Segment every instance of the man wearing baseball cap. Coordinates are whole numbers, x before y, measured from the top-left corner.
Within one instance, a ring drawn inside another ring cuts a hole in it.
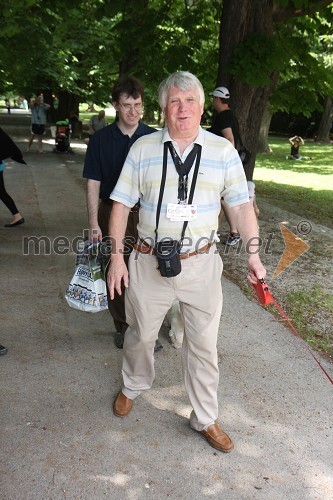
[[[211,96],[218,97],[226,99],[228,99],[230,98],[230,94],[228,89],[226,87],[220,86],[222,87],[217,87],[214,91],[209,94]]]
[[[216,88],[209,95],[213,97],[213,107],[216,113],[209,131],[215,134],[225,138],[231,142],[236,149],[239,142],[239,126],[236,118],[229,106],[230,98],[229,90],[224,85]],[[228,207],[222,200],[221,202],[225,216],[230,227],[230,232],[226,242],[226,244],[232,246],[237,244],[241,238],[232,216],[229,212]]]
[[[229,90],[225,87],[218,87],[212,92],[209,95],[213,97],[213,107],[216,112],[210,131],[215,134],[226,138],[237,148],[239,140],[239,129],[237,120],[229,106],[230,98]]]

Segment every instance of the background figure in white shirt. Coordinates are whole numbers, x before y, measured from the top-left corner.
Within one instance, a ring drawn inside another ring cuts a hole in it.
[[[100,130],[108,125],[108,121],[105,118],[105,110],[100,110],[98,114],[99,115],[94,115],[91,119],[89,123],[89,130],[88,132],[90,137],[92,135],[99,130]],[[89,137],[83,140],[87,145],[89,142]]]
[[[38,153],[43,153],[43,149],[42,138],[45,133],[45,126],[47,122],[47,118],[46,111],[50,108],[49,104],[44,103],[43,95],[39,95],[36,99],[31,99],[30,103],[31,113],[31,136],[28,145],[27,152],[29,152],[32,144],[35,137],[37,137],[38,145]]]

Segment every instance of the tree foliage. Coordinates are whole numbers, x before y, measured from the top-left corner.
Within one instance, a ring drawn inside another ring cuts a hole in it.
[[[103,105],[110,100],[110,93],[113,82],[123,73],[135,75],[146,84],[146,106],[156,107],[156,89],[161,80],[172,71],[186,69],[195,72],[210,88],[215,78],[217,67],[218,29],[221,6],[220,1],[195,0],[186,2],[182,0],[94,0],[74,1],[69,4],[61,0],[20,0],[9,6],[0,0],[1,12],[0,22],[5,28],[0,35],[0,45],[2,49],[2,70],[0,74],[0,93],[16,92],[27,96],[48,89],[60,96],[64,101],[67,94],[74,95],[80,100]],[[205,61],[211,61],[208,73]]]
[[[239,121],[245,143],[251,151],[256,152],[261,124],[264,112],[275,89],[280,93],[275,102],[290,108],[291,104],[300,107],[302,102],[309,106],[325,94],[324,83],[318,88],[318,76],[324,82],[328,82],[327,74],[323,69],[314,44],[319,32],[310,25],[318,18],[318,12],[326,8],[323,18],[331,16],[332,6],[330,1],[281,0],[276,2],[269,0],[224,0],[220,28],[220,43],[219,66],[217,83],[227,85],[232,95],[232,103]],[[308,75],[308,67],[314,76],[317,71],[317,97],[313,100],[313,94]],[[255,154],[246,168],[248,178],[252,179],[255,162]],[[292,103],[292,81],[297,82],[296,98]]]
[[[333,82],[333,64],[329,62],[332,57],[332,46],[329,42],[333,37],[327,34],[328,25],[333,21],[332,8],[324,10],[324,15],[318,13],[311,18],[305,17],[287,22],[278,28],[278,34],[285,51],[288,55],[289,63],[280,74],[279,82],[270,99],[273,109],[285,111],[293,110],[294,113],[301,113],[309,117],[313,111],[321,108],[324,96],[332,94]],[[297,51],[293,48],[297,47]]]
[[[332,94],[332,40],[328,34],[332,21],[332,3],[327,1],[279,0],[121,0],[73,0],[69,3],[62,0],[18,0],[11,2],[0,1],[1,47],[0,94],[7,95],[16,93],[28,97],[43,91],[50,101],[52,93],[60,97],[59,115],[66,115],[82,101],[104,105],[109,102],[112,84],[123,72],[141,78],[146,88],[145,104],[148,111],[159,109],[156,100],[157,88],[162,79],[171,72],[183,69],[191,71],[199,77],[208,93],[217,84],[227,85],[231,90],[233,106],[239,119],[245,142],[254,152],[263,111],[269,98],[273,109],[298,109],[307,114],[321,106],[327,96]]]

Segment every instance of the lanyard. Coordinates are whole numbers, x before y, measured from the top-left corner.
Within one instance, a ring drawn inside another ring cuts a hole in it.
[[[179,177],[178,184],[178,202],[183,204],[187,203],[187,199],[188,189],[187,190],[188,182],[188,175],[190,171],[194,161],[198,153],[199,148],[199,144],[194,144],[193,148],[187,157],[184,163],[181,160],[172,143],[170,141],[168,144],[169,150]]]
[[[167,165],[168,147],[170,147],[170,143],[166,142],[164,144],[163,163],[162,174],[160,188],[159,196],[156,213],[156,217],[155,238],[155,247],[158,240],[158,228],[161,208],[163,197],[166,179],[167,171]],[[201,156],[201,146],[197,145],[196,162],[192,180],[190,193],[189,198],[189,204],[191,204],[193,199],[196,182],[199,169],[200,162]],[[180,242],[182,243],[184,236],[188,223],[186,220],[183,225]]]

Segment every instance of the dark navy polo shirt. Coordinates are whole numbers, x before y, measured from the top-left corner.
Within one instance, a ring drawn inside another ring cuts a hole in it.
[[[100,200],[108,199],[117,182],[128,152],[133,143],[140,137],[155,132],[155,129],[146,125],[140,121],[136,130],[132,137],[123,134],[115,122],[108,126],[93,134],[90,138],[86,154],[83,172],[83,178],[101,181],[100,192]]]

